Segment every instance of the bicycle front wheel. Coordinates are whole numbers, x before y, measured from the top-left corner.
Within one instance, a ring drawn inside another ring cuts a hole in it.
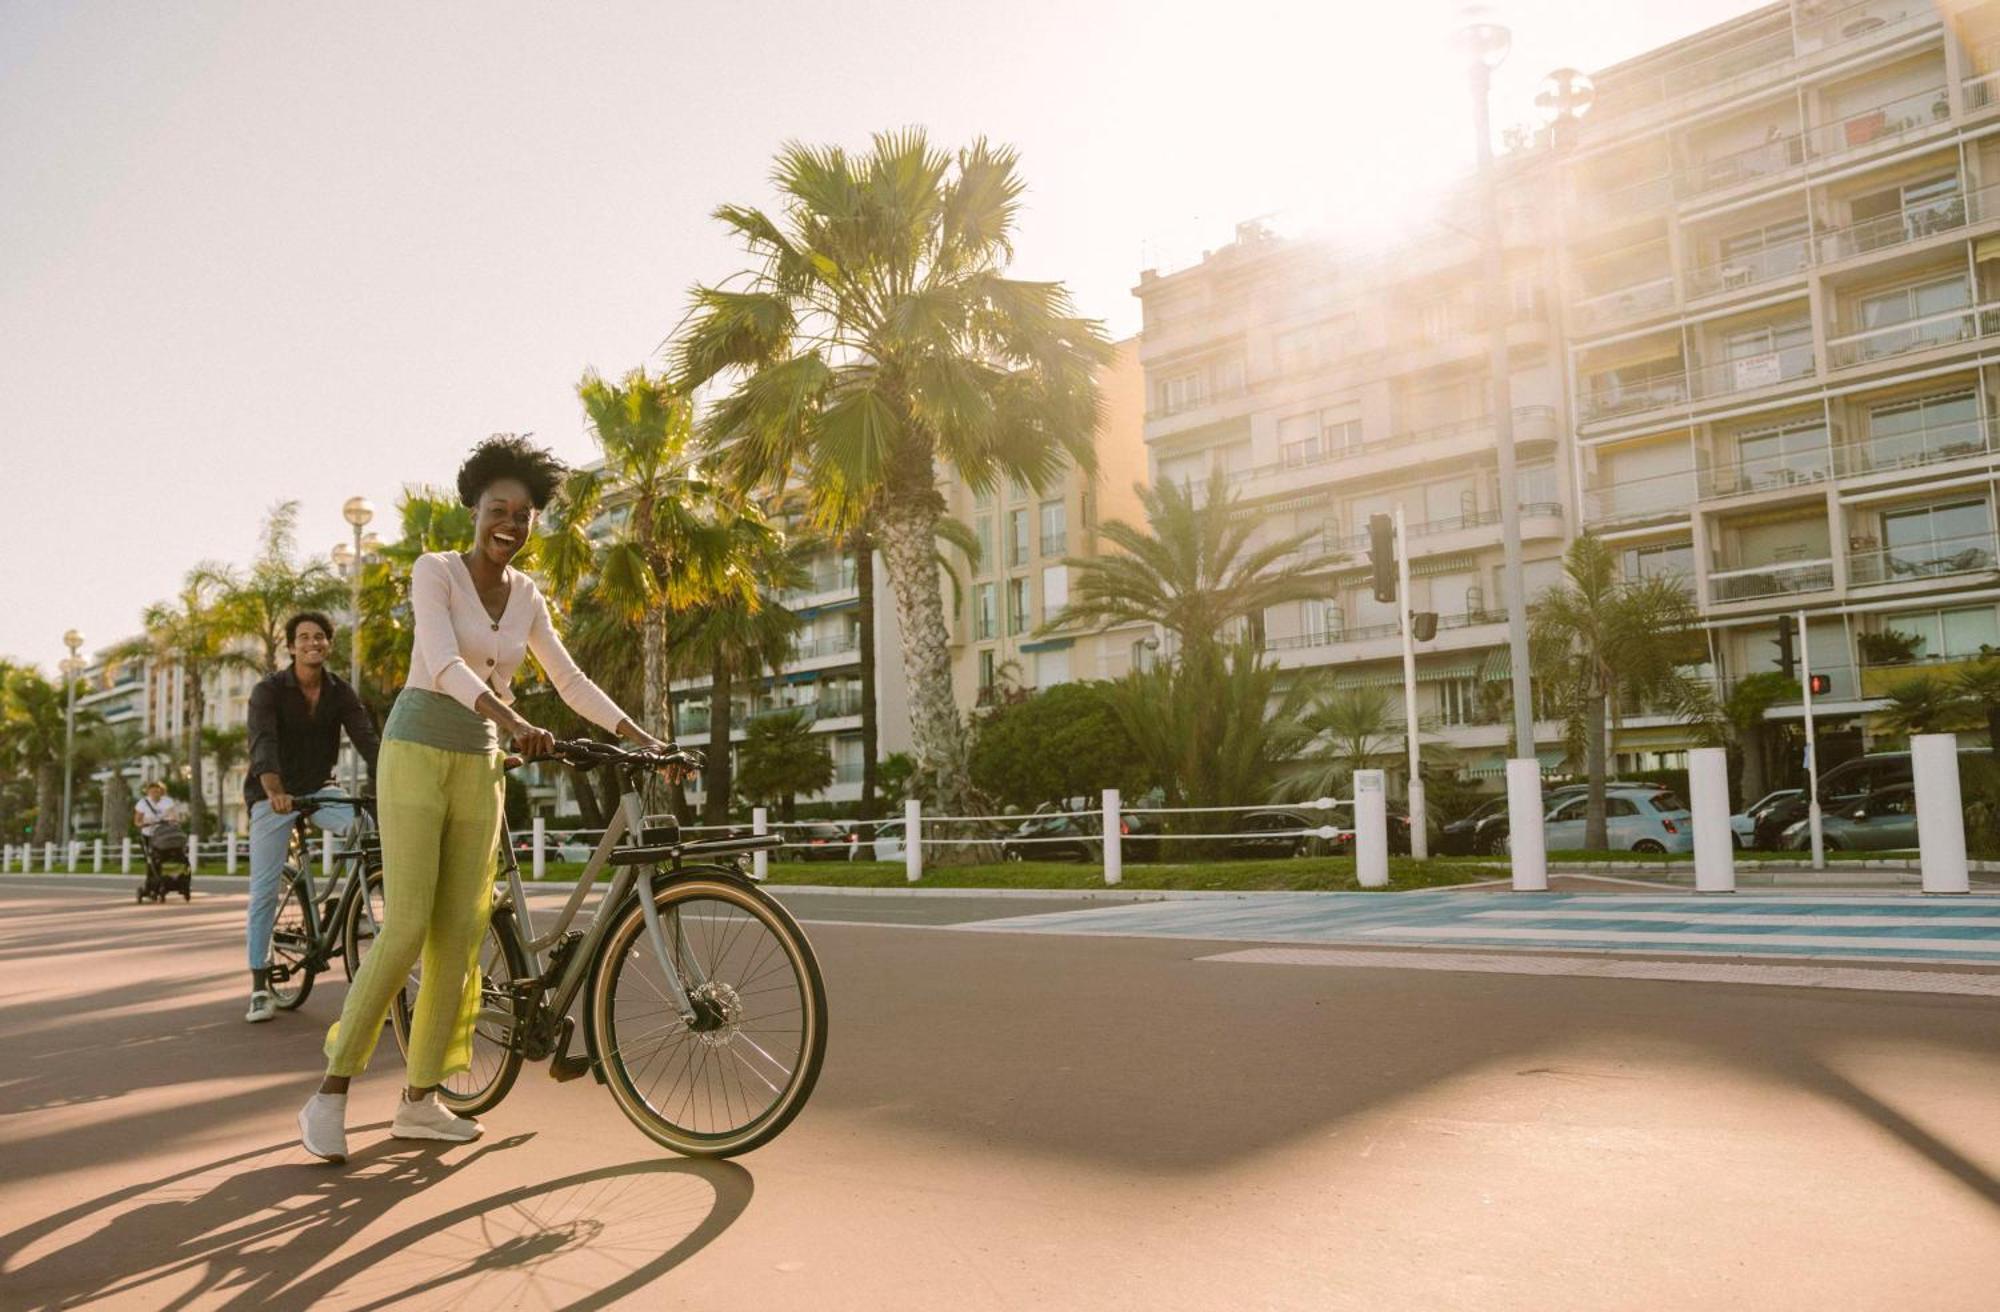
[[[349,899],[343,933],[343,960],[348,979],[352,980],[359,969],[361,958],[372,944],[381,924],[384,910],[382,871],[378,864],[365,870],[363,890]]]
[[[310,902],[307,888],[294,868],[288,866],[282,872],[278,908],[271,941],[269,987],[275,1006],[282,1010],[296,1009],[306,1001],[313,987],[316,972],[312,962],[316,913]]]
[[[792,916],[771,899],[732,881],[693,873],[652,892],[675,970],[697,1013],[691,1025],[678,1013],[639,902],[634,898],[618,914],[593,971],[589,1014],[606,1083],[628,1118],[654,1141],[683,1155],[729,1157],[766,1144],[790,1123],[810,1095],[825,1056],[827,1007],[822,979],[810,944]]]
[[[481,945],[479,1003],[472,1036],[469,1069],[449,1075],[437,1089],[439,1100],[459,1115],[475,1116],[496,1106],[512,1088],[522,1066],[523,1055],[514,1042],[514,1015],[513,982],[528,979],[528,967],[509,913],[495,912]],[[407,1060],[410,1032],[422,975],[421,959],[412,968],[402,990],[392,999],[391,1019],[399,1048]]]

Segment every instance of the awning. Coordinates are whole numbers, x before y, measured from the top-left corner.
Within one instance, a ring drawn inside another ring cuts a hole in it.
[[[1975,245],[1975,261],[1982,262],[1993,259],[2000,259],[2000,236],[1986,236],[1978,240]]]
[[[802,684],[815,682],[817,678],[817,671],[787,673],[783,677],[783,681],[789,684]]]
[[[825,604],[795,609],[792,613],[803,621],[824,613],[830,613],[859,607],[859,597],[829,602]]]
[[[1020,644],[1018,650],[1024,653],[1033,653],[1066,650],[1074,646],[1074,638],[1062,637]]]
[[[1469,775],[1479,777],[1495,777],[1504,775],[1507,757],[1495,755],[1467,767],[1465,772]],[[1546,749],[1537,752],[1537,757],[1542,773],[1546,774],[1561,767],[1568,756],[1564,749]]]
[[[1475,568],[1474,556],[1462,554],[1442,557],[1417,559],[1412,562],[1411,569],[1412,575],[1416,577],[1426,577],[1449,573],[1460,572]]]

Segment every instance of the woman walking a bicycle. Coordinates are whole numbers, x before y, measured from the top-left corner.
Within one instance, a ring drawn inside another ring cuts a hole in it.
[[[306,1150],[332,1162],[344,1161],[346,1096],[350,1078],[365,1069],[395,995],[421,955],[422,973],[407,1048],[407,1083],[390,1132],[398,1138],[468,1141],[482,1133],[479,1123],[447,1110],[434,1095],[444,1078],[468,1068],[479,985],[477,954],[490,911],[504,798],[502,738],[529,760],[551,752],[554,736],[514,711],[509,682],[530,651],[565,703],[585,719],[644,747],[663,749],[578,668],[552,626],[546,602],[531,579],[511,566],[567,470],[551,453],[513,435],[497,435],[477,446],[458,472],[457,491],[474,515],[474,542],[468,551],[430,553],[417,558],[410,579],[415,632],[409,675],[383,727],[377,783],[385,904],[382,927],[349,988],[340,1020],[328,1031],[326,1078],[298,1116]]]

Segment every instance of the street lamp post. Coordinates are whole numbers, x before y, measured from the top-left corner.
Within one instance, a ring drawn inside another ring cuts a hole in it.
[[[1511,50],[1511,33],[1488,6],[1474,4],[1463,12],[1460,41],[1467,58],[1476,139],[1477,179],[1482,214],[1484,294],[1489,342],[1493,416],[1498,453],[1501,510],[1516,755],[1528,759],[1536,755],[1526,618],[1526,603],[1512,411],[1502,236],[1492,144],[1489,100],[1492,74]]]
[[[364,529],[374,516],[374,508],[371,501],[362,496],[353,496],[343,504],[343,516],[352,527],[353,539],[350,556],[344,549],[346,544],[335,550],[335,562],[348,570],[351,582],[350,640],[351,648],[350,681],[358,698],[362,689],[361,656],[361,590],[362,568],[367,556],[367,545],[363,538]],[[359,793],[359,764],[357,759],[350,769],[350,790]]]
[[[63,640],[70,654],[61,664],[65,686],[65,726],[63,768],[63,790],[60,840],[64,846],[66,861],[72,832],[73,753],[75,684],[84,666],[79,655],[85,636],[74,628],[63,634]]]

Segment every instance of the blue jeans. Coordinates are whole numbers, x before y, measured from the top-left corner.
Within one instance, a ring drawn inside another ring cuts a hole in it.
[[[251,809],[249,831],[250,892],[247,939],[249,967],[254,971],[268,968],[271,944],[279,903],[282,872],[288,849],[288,835],[297,818],[296,813],[280,814],[273,811],[268,800],[258,800]],[[316,811],[309,823],[334,834],[345,834],[355,821],[355,811],[350,805],[326,806]],[[338,790],[298,795],[298,800],[322,801],[343,796]]]

